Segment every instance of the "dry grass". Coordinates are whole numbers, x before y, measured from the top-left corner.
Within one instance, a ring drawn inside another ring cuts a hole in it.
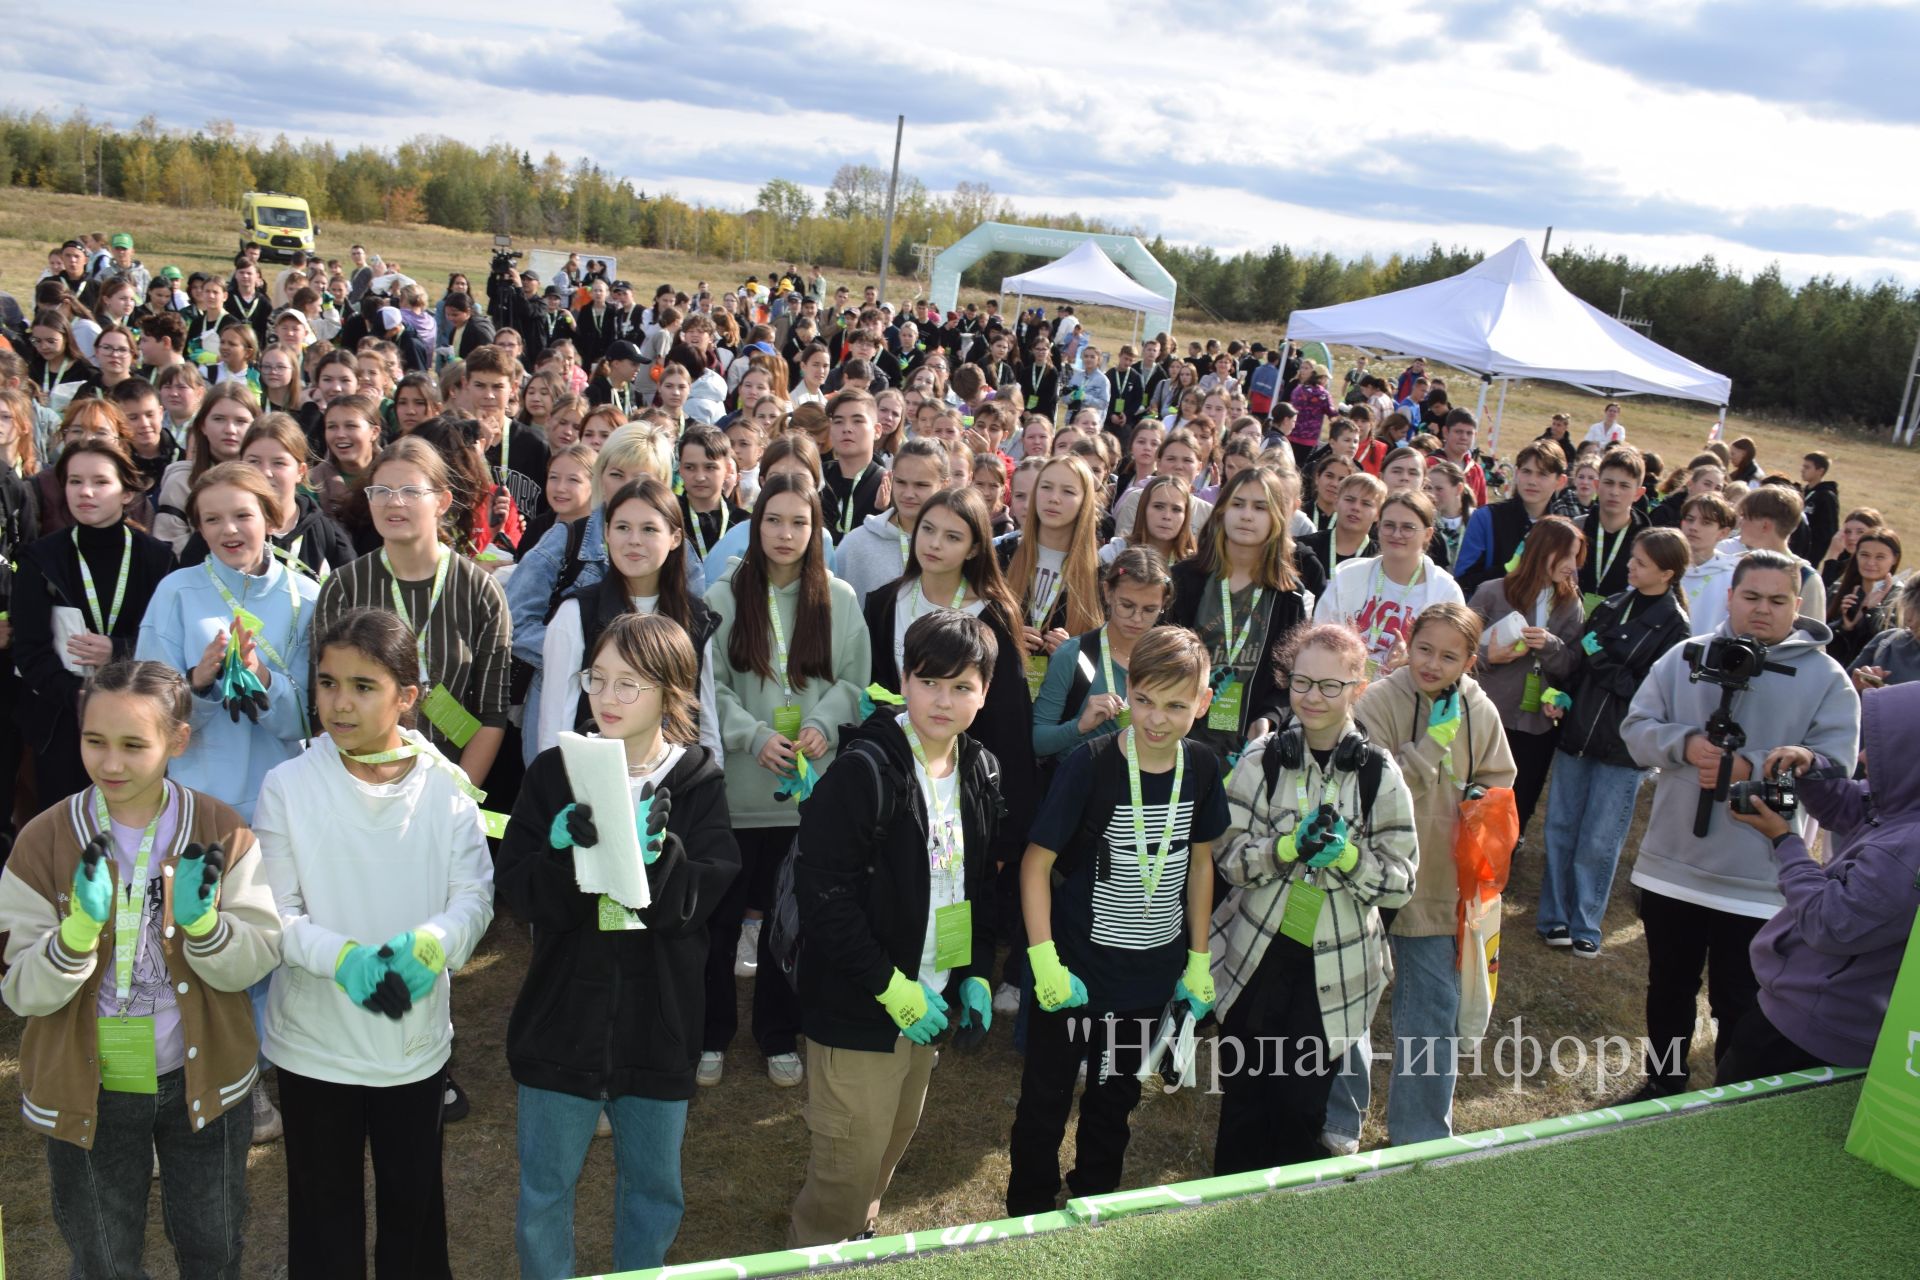
[[[689,1210],[673,1259],[682,1261],[779,1247],[790,1202],[804,1175],[808,1137],[799,1113],[805,1090],[779,1091],[768,1080],[744,1035],[729,1059],[727,1081],[695,1099],[683,1159]],[[473,1100],[472,1117],[446,1132],[446,1170],[455,1270],[462,1275],[509,1275],[516,1182],[514,1095],[503,1052],[506,1020],[527,959],[525,931],[502,917],[457,985],[457,1074]],[[1000,1217],[1020,1063],[1003,1026],[978,1056],[944,1055],[923,1121],[887,1199],[882,1231]],[[1509,904],[1497,1031],[1516,1017],[1540,1043],[1642,1033],[1645,953],[1629,890],[1615,892],[1602,958],[1587,964],[1538,945],[1531,928],[1540,862],[1536,837],[1517,863]],[[230,239],[219,218],[89,199],[0,189],[0,280],[21,289],[39,273],[46,247],[78,229],[132,229],[148,265],[218,266]],[[1913,527],[1908,456],[1877,440],[1800,426],[1734,419],[1728,435],[1752,434],[1770,465],[1795,470],[1800,453],[1817,446],[1833,454],[1846,505],[1875,504],[1900,526]],[[42,1142],[17,1123],[0,1123],[0,1169],[12,1275],[24,1280],[63,1276],[66,1260],[48,1208]],[[1149,1093],[1136,1114],[1127,1181],[1142,1185],[1203,1175],[1210,1170],[1218,1101],[1187,1092],[1171,1097]],[[1462,1132],[1585,1109],[1623,1087],[1541,1071],[1519,1082],[1493,1075],[1460,1082],[1455,1125]],[[327,252],[358,240],[390,255],[424,279],[484,267],[487,240],[437,229],[326,226]],[[276,1143],[252,1153],[248,1275],[281,1271],[285,1245],[285,1170]],[[1705,437],[1713,418],[1706,408],[1632,399],[1625,416],[1635,443],[1681,465]],[[584,1273],[610,1265],[612,1145],[599,1142],[583,1172],[578,1209],[579,1266]],[[1509,454],[1559,407],[1573,413],[1577,431],[1599,416],[1599,400],[1571,389],[1522,382],[1509,393],[1503,444]],[[748,268],[674,255],[627,252],[621,270],[640,281],[728,281]],[[16,1093],[21,1020],[0,1011],[0,1080],[9,1099]],[[155,1199],[149,1225],[148,1262],[157,1278],[175,1274]],[[1376,1061],[1376,1103],[1365,1141],[1382,1143],[1386,1063]],[[1183,321],[1182,339],[1257,332]],[[1112,340],[1126,332],[1121,316],[1089,315],[1097,336]],[[1471,378],[1453,379],[1456,398],[1471,405]],[[1645,796],[1627,847],[1629,860],[1645,821]],[[750,1023],[742,982],[742,1027]]]
[[[781,1247],[788,1209],[804,1178],[808,1140],[801,1112],[805,1089],[779,1090],[766,1079],[760,1059],[744,1032],[728,1057],[726,1081],[697,1095],[682,1156],[688,1213],[671,1261],[688,1261]],[[506,1022],[529,953],[524,927],[502,915],[456,986],[456,1073],[473,1102],[470,1118],[446,1130],[445,1168],[455,1274],[470,1276],[509,1274],[517,1178],[514,1088],[503,1053]],[[1008,1170],[1006,1145],[1019,1092],[1020,1059],[1012,1049],[1010,1027],[1001,1025],[977,1056],[943,1055],[917,1137],[900,1168],[882,1216],[882,1232],[999,1218]],[[1584,963],[1538,945],[1531,930],[1539,864],[1537,837],[1518,862],[1510,894],[1496,1032],[1516,1018],[1544,1047],[1563,1035],[1582,1039],[1642,1033],[1645,953],[1622,866],[1601,959]],[[19,1280],[58,1280],[67,1265],[47,1201],[42,1140],[16,1122],[0,1125],[0,1174],[8,1238],[7,1273]],[[1190,1090],[1170,1097],[1149,1090],[1136,1114],[1127,1167],[1128,1185],[1150,1185],[1209,1174],[1218,1100]],[[1587,1109],[1629,1086],[1617,1076],[1598,1088],[1592,1072],[1565,1080],[1540,1067],[1518,1083],[1495,1073],[1490,1041],[1485,1076],[1460,1082],[1455,1127],[1462,1133]],[[249,1167],[248,1275],[284,1274],[285,1170],[281,1145],[254,1148]],[[612,1143],[595,1142],[582,1176],[577,1210],[578,1268],[588,1275],[611,1264]],[[11,1099],[17,1079],[21,1019],[0,1011],[0,1076]],[[159,1280],[175,1275],[161,1223],[156,1187],[149,1222],[146,1263]],[[1367,1147],[1384,1144],[1385,1060],[1375,1060],[1375,1104],[1364,1136]],[[750,1024],[750,985],[740,982],[742,1028]],[[1644,825],[1647,800],[1643,794],[1628,857]],[[1063,1167],[1071,1167],[1072,1130],[1062,1150]],[[1696,1046],[1695,1064],[1712,1063],[1709,1051]],[[1696,1072],[1695,1085],[1709,1083],[1710,1065]]]

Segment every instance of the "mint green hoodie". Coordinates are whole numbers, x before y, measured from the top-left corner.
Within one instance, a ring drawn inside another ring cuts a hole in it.
[[[788,700],[780,683],[734,669],[727,656],[735,613],[733,578],[741,562],[735,558],[706,593],[706,603],[721,619],[711,641],[720,732],[726,755],[725,768],[728,805],[732,826],[743,829],[798,826],[799,818],[794,802],[773,800],[781,779],[758,763],[758,754],[773,734],[774,710]],[[828,578],[832,617],[833,682],[813,679],[795,690],[794,700],[803,708],[802,727],[815,727],[829,743],[828,758],[810,761],[816,773],[824,772],[837,748],[839,726],[858,722],[861,695],[870,681],[871,647],[867,628],[853,589],[844,580]],[[795,635],[793,620],[799,586],[799,580],[774,592],[781,625],[790,645]]]

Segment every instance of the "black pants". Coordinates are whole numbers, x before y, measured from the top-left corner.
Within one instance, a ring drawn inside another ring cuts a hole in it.
[[[387,1087],[336,1084],[299,1075],[280,1066],[278,1073],[286,1146],[289,1280],[352,1280],[366,1276],[363,1164],[366,1147],[371,1143],[376,1213],[375,1274],[381,1280],[442,1280],[450,1277],[442,1168],[442,1075],[438,1071],[423,1081]]]
[[[1241,1068],[1225,1075],[1213,1174],[1217,1175],[1257,1170],[1322,1158],[1327,1154],[1320,1140],[1325,1124],[1327,1100],[1343,1056],[1334,1054],[1326,1041],[1312,951],[1292,940],[1275,936],[1247,988],[1238,997],[1222,1024],[1223,1040],[1237,1041],[1242,1051]],[[1273,1038],[1278,1036],[1282,1060],[1271,1062]]]
[[[1740,1023],[1756,1006],[1758,985],[1751,968],[1749,946],[1764,921],[1690,903],[1643,889],[1640,894],[1640,915],[1644,925],[1649,961],[1646,1013],[1648,1045],[1646,1064],[1649,1085],[1666,1093],[1684,1092],[1688,1086],[1688,1056],[1697,1018],[1697,1000],[1705,968],[1712,1016],[1717,1020],[1716,1061],[1724,1059]]]
[[[1554,754],[1555,736],[1553,731],[1536,734],[1506,729],[1506,737],[1516,769],[1516,776],[1513,784],[1521,834],[1525,834],[1532,814],[1544,789]]]
[[[743,867],[715,909],[709,923],[709,945],[705,973],[705,1014],[702,1051],[724,1052],[734,1038],[738,1024],[736,980],[732,969],[746,909],[770,910],[779,863],[789,849],[796,829],[792,827],[735,829]],[[752,1034],[764,1057],[796,1052],[802,1017],[796,993],[770,959],[770,934],[764,924],[760,932],[757,975],[753,981]]]
[[[1011,1169],[1005,1202],[1010,1217],[1053,1211],[1060,1184],[1059,1151],[1072,1105],[1079,1063],[1088,1061],[1087,1083],[1081,1097],[1075,1166],[1065,1180],[1074,1196],[1102,1195],[1119,1189],[1125,1152],[1130,1140],[1129,1116],[1140,1100],[1141,1086],[1135,1075],[1164,1010],[1164,1005],[1092,1018],[1081,1008],[1048,1013],[1035,1004],[1029,1014],[1025,1062],[1009,1150]]]
[[[1715,1085],[1728,1085],[1825,1065],[1818,1057],[1801,1048],[1777,1028],[1757,1002],[1730,1032],[1723,1024],[1721,1038],[1728,1043],[1717,1064]]]

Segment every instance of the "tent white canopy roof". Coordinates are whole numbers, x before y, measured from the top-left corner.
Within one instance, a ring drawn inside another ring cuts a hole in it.
[[[1137,283],[1109,259],[1098,245],[1088,240],[1060,258],[1028,272],[1002,279],[1001,293],[1063,300],[1108,306],[1144,313],[1167,312],[1169,300]]]
[[[1349,303],[1291,313],[1286,333],[1290,342],[1320,341],[1428,357],[1489,377],[1542,379],[1567,383],[1604,394],[1658,394],[1726,406],[1731,380],[1674,353],[1567,292],[1528,241],[1519,240],[1459,276]]]

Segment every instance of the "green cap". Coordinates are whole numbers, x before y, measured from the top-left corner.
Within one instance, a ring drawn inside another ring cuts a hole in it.
[[[160,274],[163,277],[175,281],[179,281],[182,277],[182,272],[177,266],[171,265],[167,265],[161,269]]]
[[[131,249],[135,246],[132,236],[127,233],[117,233],[111,239],[111,247],[118,249]]]

